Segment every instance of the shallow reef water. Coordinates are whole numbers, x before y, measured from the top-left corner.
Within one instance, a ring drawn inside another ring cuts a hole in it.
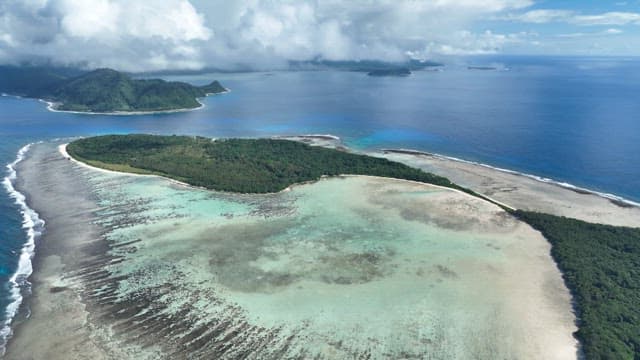
[[[104,275],[83,277],[87,301],[103,311],[102,324],[120,336],[141,343],[155,343],[160,335],[167,337],[162,353],[177,354],[186,351],[192,356],[275,358],[527,358],[533,355],[556,359],[575,353],[569,300],[543,238],[493,205],[450,190],[400,180],[347,176],[322,179],[316,183],[296,186],[277,194],[254,195],[221,193],[187,187],[160,178],[112,174],[87,169],[82,171],[88,180],[97,206],[95,224],[102,228],[106,246]]]

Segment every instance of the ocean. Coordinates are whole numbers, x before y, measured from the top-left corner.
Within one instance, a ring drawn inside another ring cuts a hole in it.
[[[408,77],[370,77],[363,73],[330,71],[233,73],[175,76],[166,78],[204,84],[216,79],[231,89],[230,93],[205,98],[203,109],[181,113],[129,116],[86,115],[51,112],[38,100],[0,97],[0,163],[10,165],[20,157],[19,151],[27,144],[56,138],[132,132],[201,135],[215,137],[248,137],[302,134],[332,134],[338,136],[350,147],[361,150],[388,148],[405,148],[437,153],[549,179],[640,202],[640,100],[640,61],[636,58],[580,58],[486,57],[467,60],[467,63],[496,66],[496,70],[473,70],[461,65],[450,65],[439,71],[419,71]],[[9,324],[23,296],[28,295],[29,285],[26,277],[30,271],[31,242],[42,229],[42,222],[24,206],[19,194],[13,191],[12,169],[7,166],[0,199],[0,324]],[[5,338],[10,333],[6,325],[0,334]],[[18,316],[28,316],[26,309]]]

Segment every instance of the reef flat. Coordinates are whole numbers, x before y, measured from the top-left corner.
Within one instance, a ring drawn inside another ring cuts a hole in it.
[[[557,359],[576,358],[575,326],[568,292],[549,254],[550,244],[537,232],[492,204],[459,192],[407,181],[360,176],[333,177],[275,194],[230,194],[192,188],[161,178],[109,173],[86,168],[64,158],[53,143],[36,144],[20,167],[20,188],[47,221],[47,232],[38,248],[31,319],[20,326],[6,356],[11,359],[46,356],[51,359],[110,358],[337,358],[442,358],[453,359],[536,358]]]

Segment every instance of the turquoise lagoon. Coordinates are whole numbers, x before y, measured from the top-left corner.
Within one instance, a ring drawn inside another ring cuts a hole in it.
[[[549,255],[549,245],[540,235],[489,203],[449,190],[405,181],[367,177],[327,178],[312,184],[298,185],[278,194],[256,195],[220,193],[188,187],[158,177],[125,175],[88,170],[83,171],[92,187],[98,206],[96,223],[102,227],[112,256],[121,259],[106,267],[117,289],[114,303],[133,316],[122,325],[103,323],[128,338],[132,327],[156,344],[160,335],[151,330],[188,318],[189,325],[184,330],[166,331],[168,340],[219,358],[232,358],[242,355],[255,358],[283,357],[288,358],[421,358],[425,359],[512,358],[575,358],[576,344],[570,334],[575,330],[568,291]],[[167,320],[165,325],[141,329],[133,324],[138,316],[146,324]],[[143,293],[149,304],[143,309],[130,310]]]

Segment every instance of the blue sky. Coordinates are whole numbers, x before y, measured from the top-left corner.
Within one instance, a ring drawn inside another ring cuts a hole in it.
[[[304,60],[318,58],[333,60],[374,59],[396,61],[408,58],[439,59],[455,56],[498,54],[640,56],[640,0],[615,1],[541,0],[211,0],[1,0],[0,5],[0,64],[44,61],[65,65],[80,65],[91,68],[106,66],[129,71],[143,71],[169,69],[234,68],[280,68],[286,66],[288,60]]]
[[[520,34],[521,42],[514,42],[506,45],[497,51],[504,53],[526,54],[569,55],[640,55],[640,0],[618,1],[539,0],[529,6],[487,17],[478,18],[473,25],[473,32],[489,31],[500,34]]]

